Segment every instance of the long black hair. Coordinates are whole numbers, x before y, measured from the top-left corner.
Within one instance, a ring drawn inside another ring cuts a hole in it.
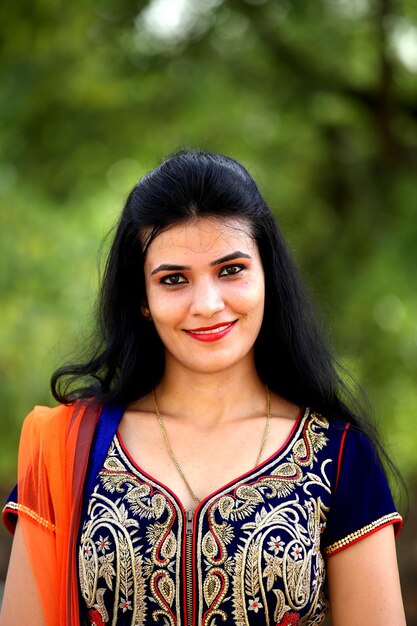
[[[255,363],[259,376],[272,390],[298,405],[307,406],[337,421],[349,420],[376,443],[377,437],[375,430],[358,405],[336,362],[274,217],[252,177],[242,165],[232,158],[205,151],[187,150],[171,155],[138,182],[128,197],[119,221],[104,273],[99,302],[94,351],[82,362],[61,367],[52,376],[51,384],[53,395],[59,402],[69,403],[77,399],[94,399],[101,403],[126,404],[147,394],[160,380],[164,371],[164,348],[154,326],[140,314],[140,308],[146,298],[143,265],[149,245],[159,233],[170,226],[199,217],[239,218],[247,221],[258,247],[265,274],[265,306],[263,323],[255,345]]]

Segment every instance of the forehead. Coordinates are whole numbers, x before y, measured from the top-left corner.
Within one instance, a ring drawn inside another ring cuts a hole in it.
[[[170,261],[189,258],[209,257],[214,259],[238,250],[252,256],[258,256],[257,244],[251,233],[251,225],[244,219],[220,219],[209,217],[211,218],[200,218],[179,224],[173,225],[159,234],[151,243],[148,250],[145,265],[161,260],[166,260]]]

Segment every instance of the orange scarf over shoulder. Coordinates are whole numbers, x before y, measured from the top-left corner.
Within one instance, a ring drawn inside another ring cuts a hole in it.
[[[80,625],[76,559],[76,541],[79,527],[84,483],[88,462],[90,448],[99,412],[98,407],[77,403],[69,406],[62,405],[55,408],[37,407],[27,416],[23,425],[19,449],[18,472],[18,505],[19,521],[40,597],[46,626],[76,626]]]

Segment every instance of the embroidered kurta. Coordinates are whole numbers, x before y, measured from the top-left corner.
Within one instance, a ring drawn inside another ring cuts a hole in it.
[[[118,433],[113,434],[99,467],[93,463],[87,476],[83,511],[77,544],[81,616],[85,623],[98,626],[104,624],[146,626],[150,624],[196,626],[243,625],[310,625],[322,623],[327,613],[325,577],[327,558],[382,527],[393,523],[400,528],[401,518],[395,509],[385,477],[373,448],[365,437],[348,424],[335,423],[307,409],[301,413],[286,443],[267,460],[204,499],[193,513],[185,511],[177,497],[164,485],[141,469],[129,455]],[[10,501],[5,510],[11,512],[14,504]]]
[[[143,625],[148,624],[217,626],[222,623],[241,626],[299,624],[308,625],[321,624],[327,613],[325,582],[326,558],[381,527],[400,520],[374,452],[365,438],[345,425],[332,425],[323,417],[307,410],[299,418],[286,444],[265,462],[203,500],[192,514],[185,512],[178,498],[165,486],[142,470],[130,457],[119,435],[114,436],[103,465],[96,478],[82,523],[78,555],[83,611],[89,624]]]

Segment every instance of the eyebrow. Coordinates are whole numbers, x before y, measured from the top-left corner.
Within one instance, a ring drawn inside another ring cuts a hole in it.
[[[214,261],[210,263],[211,266],[215,266],[226,262],[235,260],[239,258],[245,258],[249,259],[253,258],[249,255],[240,251],[235,251],[237,252],[232,253]]]
[[[242,258],[252,259],[253,258],[249,255],[240,251],[236,251],[211,262],[209,265],[213,267],[221,264],[227,262]],[[150,275],[153,275],[159,272],[164,271],[191,271],[191,266],[168,264],[161,264],[152,271]]]
[[[152,271],[150,275],[153,275],[159,272],[164,271],[180,271],[191,270],[190,266],[179,265],[167,264],[161,264],[153,270]]]

